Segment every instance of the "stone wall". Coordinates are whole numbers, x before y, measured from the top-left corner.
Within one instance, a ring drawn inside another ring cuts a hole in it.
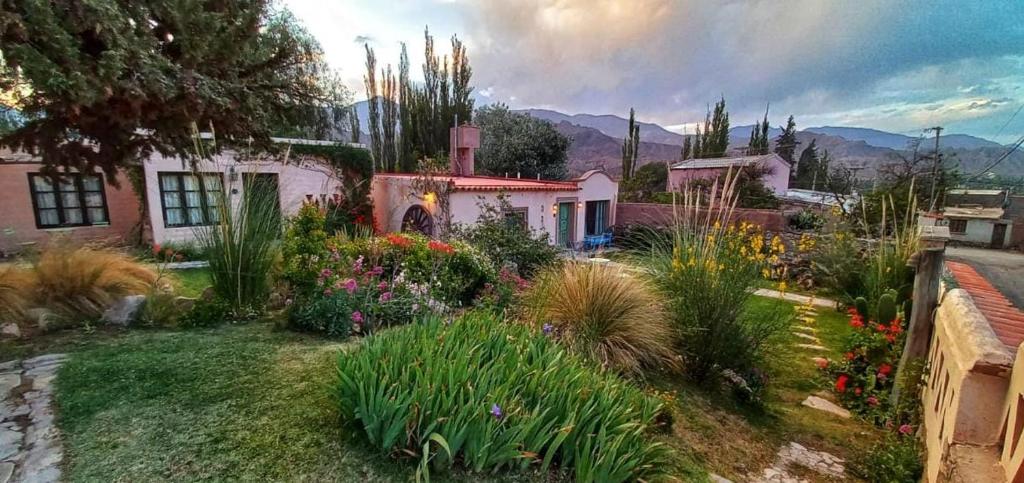
[[[671,224],[673,220],[673,205],[669,204],[649,203],[630,203],[618,202],[616,209],[616,224],[621,225],[639,224],[659,226],[663,226]],[[779,232],[784,231],[787,226],[787,221],[782,211],[778,210],[750,209],[735,209],[733,215],[734,221],[745,221],[759,226],[768,231]]]

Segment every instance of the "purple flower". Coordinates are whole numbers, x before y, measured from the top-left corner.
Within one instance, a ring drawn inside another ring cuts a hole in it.
[[[354,293],[358,286],[356,281],[355,280],[350,278],[351,279],[347,279],[344,283],[344,287],[346,291],[350,294]]]
[[[490,413],[492,415],[497,419],[499,420],[503,419],[504,415],[502,411],[502,408],[497,404],[493,404],[491,408]]]
[[[542,330],[545,335],[547,335],[551,334],[553,330],[553,326],[549,323],[545,323],[542,327]]]
[[[363,316],[359,310],[352,312],[351,317],[352,321],[356,323],[362,323],[363,321]]]
[[[377,276],[382,275],[384,270],[382,266],[375,266],[368,272],[370,275]]]
[[[388,285],[387,282],[383,281],[381,281],[378,285],[378,290],[382,290],[380,291],[386,290]]]
[[[385,292],[381,294],[379,299],[381,303],[384,303],[389,301],[392,297],[392,293],[390,292]]]
[[[907,424],[903,424],[898,429],[899,433],[904,434],[902,435],[907,435],[913,432],[913,429],[911,425]]]
[[[328,268],[325,268],[321,270],[320,276],[321,278],[325,278],[329,277],[334,274],[333,273],[332,269]]]
[[[363,268],[363,263],[364,259],[362,255],[360,255],[353,264],[352,268],[354,273],[359,274],[362,272]]]

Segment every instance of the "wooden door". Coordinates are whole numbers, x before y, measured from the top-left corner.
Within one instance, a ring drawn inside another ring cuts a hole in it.
[[[1002,248],[1004,243],[1007,227],[1007,225],[1000,223],[993,226],[991,245],[992,248]]]
[[[559,246],[567,247],[572,245],[574,232],[575,218],[574,214],[575,210],[575,202],[561,202],[558,204],[557,219],[557,230],[556,241]]]

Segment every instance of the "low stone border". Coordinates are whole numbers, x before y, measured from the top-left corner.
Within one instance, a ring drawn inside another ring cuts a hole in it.
[[[20,361],[16,360],[0,364],[0,483],[46,483],[59,481],[61,476],[60,464],[63,458],[63,451],[52,408],[52,381],[56,378],[58,369],[67,358],[66,354],[50,354]]]
[[[169,262],[164,264],[164,268],[172,270],[180,270],[187,269],[202,268],[209,267],[209,262],[204,260],[200,260],[196,261],[176,262]]]

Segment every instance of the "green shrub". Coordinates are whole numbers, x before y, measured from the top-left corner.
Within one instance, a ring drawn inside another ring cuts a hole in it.
[[[547,233],[532,233],[528,227],[509,215],[513,209],[504,195],[498,197],[498,206],[483,202],[479,202],[480,214],[476,223],[469,225],[458,225],[454,227],[454,237],[466,241],[483,253],[495,264],[495,270],[510,266],[520,275],[528,278],[541,268],[555,263],[558,259],[558,249],[551,245]]]
[[[212,327],[237,318],[233,312],[232,304],[217,298],[211,299],[200,299],[195,302],[190,310],[179,319],[179,326],[187,328],[195,328]]]
[[[853,472],[867,481],[881,483],[899,483],[920,481],[924,468],[922,461],[923,454],[920,442],[913,434],[903,435],[896,433],[888,435],[884,441],[880,444],[873,446],[867,456],[853,465]]]
[[[474,471],[525,470],[539,464],[540,471],[547,471],[552,463],[573,471],[577,481],[621,481],[653,478],[664,474],[666,449],[649,437],[662,410],[662,404],[611,374],[602,373],[564,352],[554,341],[529,326],[509,323],[475,312],[448,324],[437,320],[381,333],[353,353],[339,355],[337,395],[343,419],[356,425],[374,447],[388,454],[407,452],[417,454],[433,446],[428,442],[442,440],[449,451],[432,454],[433,468],[449,468],[457,462]]]
[[[816,230],[824,226],[826,220],[819,214],[809,210],[804,210],[789,218],[789,225],[793,228],[800,230]]]
[[[209,256],[211,286],[219,298],[229,303],[236,314],[261,311],[264,306],[271,290],[271,274],[280,249],[281,223],[277,192],[275,188],[257,178],[251,178],[244,182],[244,199],[236,209],[232,209],[230,201],[224,196],[218,202],[219,224],[197,228],[196,235],[199,244]]]
[[[329,254],[327,243],[329,237],[325,229],[325,215],[315,204],[307,203],[302,206],[297,214],[288,220],[282,244],[282,254],[283,260],[282,279],[288,283],[292,291],[300,295],[310,292],[313,288],[314,282]]]
[[[777,264],[784,247],[780,239],[774,236],[768,244],[763,232],[746,223],[735,226],[729,225],[736,199],[735,187],[736,179],[729,174],[723,185],[712,189],[713,198],[705,199],[698,192],[688,191],[682,195],[683,203],[676,210],[679,214],[668,240],[656,232],[647,257],[647,265],[666,298],[666,307],[677,336],[679,350],[688,376],[697,381],[707,383],[727,369],[741,375],[750,373],[761,361],[764,355],[788,329],[791,321],[789,315],[783,311],[753,314],[748,309],[753,290],[765,278],[772,276],[771,267]]]
[[[296,329],[323,333],[329,336],[346,337],[350,335],[353,327],[352,318],[353,307],[349,298],[342,292],[328,296],[313,297],[309,300],[303,300],[299,303],[294,304],[288,314],[289,325]]]
[[[569,263],[541,272],[524,298],[529,314],[529,320],[537,326],[551,332],[572,351],[622,373],[637,375],[645,368],[659,368],[674,363],[674,337],[658,293],[646,282],[615,267],[586,263]]]

